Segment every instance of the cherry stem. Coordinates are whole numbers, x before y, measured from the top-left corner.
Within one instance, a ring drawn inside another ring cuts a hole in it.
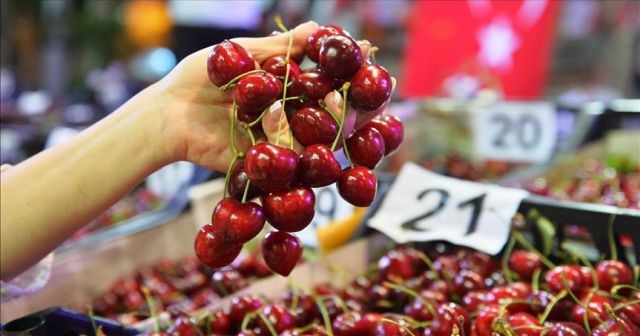
[[[498,332],[498,334],[502,335],[511,336],[517,336],[517,334],[515,333],[504,319],[503,317],[502,317],[495,320],[492,325],[492,330]]]
[[[385,318],[381,318],[380,321],[380,322],[389,323],[393,324],[397,326],[408,333],[412,336],[415,336],[415,334],[409,329],[405,326],[400,323],[397,322],[390,319]]]
[[[244,203],[247,201],[248,189],[249,191],[250,183],[251,183],[249,179],[247,179],[243,193],[242,200],[241,202]]]
[[[266,73],[266,71],[261,69],[256,69],[244,73],[237,76],[232,79],[227,83],[220,87],[220,90],[225,91],[231,87],[237,82],[244,77],[251,74],[258,73]]]
[[[614,232],[614,227],[613,229],[615,219],[616,219],[617,214],[615,213],[610,216],[607,226],[608,224],[608,234],[607,232],[609,245],[612,260],[617,260],[617,248],[615,243]]]
[[[433,316],[437,316],[438,315],[435,309],[432,304],[420,296],[420,294],[414,290],[406,286],[397,283],[393,283],[385,280],[384,285],[390,288],[398,290],[411,296],[423,303],[424,303],[426,307]]]
[[[589,308],[589,304],[592,298],[593,294],[593,292],[589,292],[586,298],[585,299],[586,303],[582,307],[584,311],[583,319],[583,323],[585,327],[585,329],[589,334],[591,333],[590,326],[588,319],[589,314],[590,312]],[[598,318],[594,313],[593,315],[597,318]],[[603,321],[599,321],[600,323]]]
[[[241,324],[240,329],[241,331],[246,329],[250,320],[254,318],[258,313],[257,311],[252,311],[254,312],[250,312],[245,315]]]
[[[506,280],[510,285],[513,281],[513,277],[514,275],[513,273],[510,269],[508,265],[508,261],[514,249],[516,241],[515,236],[516,235],[512,235],[510,239],[504,254],[502,258],[502,270],[504,274]]]
[[[535,293],[539,291],[540,281],[542,270],[541,268],[536,268],[532,276],[531,287],[532,285],[532,291]]]
[[[336,123],[337,124],[341,123],[340,122],[340,121],[335,115],[328,107],[324,101],[323,100],[319,100],[318,102],[319,106],[329,114]]]
[[[327,309],[322,299],[314,295],[314,300],[319,309],[320,313],[322,317],[325,328],[330,336],[334,336],[332,325]]]
[[[149,290],[146,286],[142,286],[141,289],[149,309],[149,313],[151,317],[154,321],[154,331],[157,333],[161,332],[160,331],[159,318],[155,314],[155,304]]]
[[[94,317],[95,317],[93,310],[93,307],[90,305],[88,305],[88,313],[92,329],[95,335],[96,334],[97,336],[98,332],[97,325],[96,325]]]
[[[230,180],[231,173],[235,166],[236,160],[237,162],[238,155],[234,155],[227,170],[226,176],[225,177],[224,192],[223,194],[225,198],[228,196],[228,191]]]
[[[635,299],[637,300],[632,300],[627,302],[621,303],[617,305],[616,306],[613,310],[613,311],[617,311],[625,308],[632,305],[638,304],[640,303],[640,299]]]
[[[567,290],[563,290],[560,292],[552,298],[552,300],[549,304],[545,309],[543,313],[539,318],[539,322],[542,324],[544,323],[557,303],[567,295]]]
[[[229,133],[231,149],[234,155],[237,155],[238,151],[235,142],[235,129],[236,125],[235,125],[237,118],[237,105],[234,100],[232,107],[232,117],[230,125],[230,135]]]
[[[435,269],[432,261],[424,252],[420,251],[419,250],[417,254],[421,261],[422,261],[426,264],[430,271],[431,270],[436,275],[437,279],[440,279],[440,274]]]
[[[376,60],[375,56],[376,52],[380,49],[376,46],[371,46],[370,51],[370,57],[373,64],[376,64]]]
[[[607,313],[613,320],[615,322],[618,329],[623,335],[628,336],[628,335],[623,327],[615,314],[614,310],[612,308],[608,303],[604,303],[605,308]]]
[[[278,336],[278,334],[275,329],[272,323],[271,322],[263,313],[259,312],[258,315],[262,320],[265,324],[267,328],[272,336]]]
[[[280,15],[275,15],[274,20],[277,27],[283,32],[287,32],[289,31],[284,24],[283,25],[282,19]]]
[[[344,139],[342,132],[343,132],[345,117],[346,119],[347,101],[347,93],[350,86],[350,82],[345,82],[339,91],[342,91],[343,98],[342,107],[342,113],[340,117],[339,127],[336,138],[335,138],[333,143],[330,150],[334,151],[337,146],[338,142],[341,137]],[[346,147],[345,152],[346,154]]]
[[[521,233],[517,232],[513,232],[513,234],[515,238],[523,247],[529,251],[536,253],[540,258],[542,263],[547,267],[551,269],[555,267],[555,264],[553,263],[548,259],[534,247],[529,242]]]
[[[289,43],[285,60],[287,62],[285,76],[283,86],[283,91],[282,104],[280,113],[280,117],[278,125],[278,129],[276,141],[276,146],[279,144],[280,136],[283,121],[285,115],[286,95],[287,91],[291,65],[290,62],[290,53],[292,48],[293,38],[293,32],[289,32]],[[289,128],[290,142],[290,146],[293,150],[293,142],[291,138],[291,131]],[[284,29],[284,26],[278,16],[276,16],[276,23],[280,23]]]
[[[464,316],[460,315],[457,319],[457,327],[459,328],[459,332],[461,336],[466,336],[465,333],[464,327],[464,323],[465,321]],[[455,328],[455,325],[454,326]]]
[[[564,249],[570,254],[580,260],[583,264],[589,268],[591,277],[592,278],[593,286],[595,289],[599,289],[599,283],[597,275],[595,271],[595,269],[590,261],[582,254],[577,252],[570,248],[565,247]]]
[[[610,294],[614,296],[616,296],[618,291],[621,289],[630,289],[633,291],[635,291],[640,292],[640,289],[636,286],[625,284],[619,284],[614,286],[613,286],[610,291]]]

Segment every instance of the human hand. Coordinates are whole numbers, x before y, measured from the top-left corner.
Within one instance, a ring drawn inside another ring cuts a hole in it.
[[[223,91],[210,82],[206,69],[207,58],[211,48],[207,48],[192,54],[179,63],[174,70],[153,87],[162,107],[162,134],[165,139],[164,150],[170,161],[186,160],[219,171],[225,171],[234,156],[229,140],[232,112],[233,90]],[[232,40],[243,46],[259,64],[273,56],[286,54],[289,43],[289,32],[278,35],[260,38],[237,38]],[[286,118],[280,118],[281,110],[276,102],[261,122],[267,138],[258,141],[278,142],[281,146],[289,146],[289,129]],[[293,29],[292,57],[303,54],[308,37],[319,28],[315,22],[307,22]],[[388,101],[378,110],[365,113],[356,113],[349,109],[345,118],[343,134],[348,136],[355,127],[360,127],[387,107]],[[326,105],[336,117],[340,118],[342,114],[342,101],[339,93],[335,91],[328,94],[325,99]],[[249,139],[238,126],[235,141],[236,147],[243,152],[250,146]],[[369,53],[369,42],[360,42],[364,55]],[[299,151],[302,147],[295,142],[293,148]]]

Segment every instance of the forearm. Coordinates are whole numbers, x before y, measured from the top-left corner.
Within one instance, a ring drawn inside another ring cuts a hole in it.
[[[3,280],[7,280],[23,271],[49,253],[76,231],[109,207],[150,174],[170,161],[163,153],[163,134],[162,103],[151,87],[132,99],[111,115],[84,131],[71,140],[54,148],[44,151],[1,174],[1,196],[0,200],[1,228],[1,275]]]

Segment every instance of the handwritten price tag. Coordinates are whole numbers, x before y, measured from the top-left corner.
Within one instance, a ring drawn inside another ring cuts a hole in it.
[[[320,227],[340,219],[345,218],[353,214],[355,207],[342,199],[338,192],[336,185],[333,184],[328,187],[314,188],[314,192],[316,196],[315,212],[315,216],[310,225],[297,234],[304,245],[313,247],[317,246],[317,241],[316,230]]]
[[[478,107],[472,110],[472,128],[476,155],[480,158],[519,162],[530,162],[541,163],[550,159],[555,147],[557,134],[556,125],[556,114],[553,105],[547,102],[502,102],[487,106]]]
[[[382,232],[397,242],[444,240],[460,245],[471,247],[490,254],[497,254],[506,242],[509,234],[511,219],[516,212],[521,201],[527,195],[525,191],[485,184],[464,181],[435,174],[413,163],[406,163],[387,194],[375,216],[369,220],[368,225]]]

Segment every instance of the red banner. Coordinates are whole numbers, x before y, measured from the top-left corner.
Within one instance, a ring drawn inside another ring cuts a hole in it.
[[[436,96],[445,94],[444,86],[448,86],[457,79],[464,78],[471,81],[466,87],[473,86],[473,80],[480,87],[494,87],[500,89],[505,97],[522,99],[538,97],[542,94],[550,61],[558,1],[533,0],[492,1],[486,0],[458,1],[417,1],[414,6],[405,53],[401,92],[404,97]]]

